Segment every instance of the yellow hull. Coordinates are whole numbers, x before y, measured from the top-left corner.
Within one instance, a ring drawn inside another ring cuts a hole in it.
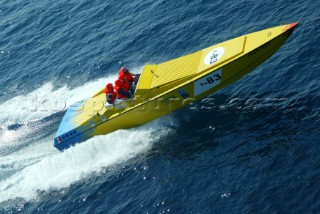
[[[274,54],[283,44],[294,30],[298,23],[292,23],[292,24],[280,26],[245,35],[207,48],[197,52],[163,63],[155,65],[146,65],[143,70],[133,99],[125,101],[107,108],[104,107],[106,100],[103,89],[90,99],[76,105],[72,110],[73,112],[68,114],[68,110],[55,139],[55,145],[58,149],[62,150],[77,142],[82,141],[96,135],[106,134],[119,129],[125,129],[142,125],[187,105],[197,100],[204,98],[234,82],[251,71]],[[65,134],[74,133],[67,138]]]

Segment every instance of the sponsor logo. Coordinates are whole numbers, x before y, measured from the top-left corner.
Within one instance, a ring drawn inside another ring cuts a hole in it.
[[[187,98],[191,96],[182,88],[178,90],[178,92],[183,98]]]
[[[204,59],[204,63],[208,65],[214,64],[215,62],[219,61],[224,54],[224,49],[223,47],[220,47],[216,48],[209,52]]]
[[[105,123],[106,119],[104,115],[103,114],[101,117],[102,121],[104,121]]]
[[[219,69],[209,74],[194,82],[194,96],[197,96],[207,91],[220,84],[222,75],[222,69]]]

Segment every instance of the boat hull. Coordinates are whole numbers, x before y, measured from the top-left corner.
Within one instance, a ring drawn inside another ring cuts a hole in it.
[[[162,66],[168,70],[169,65],[177,70],[190,70],[190,75],[186,76],[179,76],[176,81],[163,83],[161,77],[168,77],[169,73],[160,73],[161,65],[155,65],[145,66],[142,76],[147,80],[149,78],[150,82],[146,81],[142,83],[138,84],[138,88],[133,99],[105,109],[104,106],[104,98],[100,98],[101,104],[99,108],[92,109],[92,115],[89,122],[76,125],[77,128],[68,128],[72,131],[79,130],[76,135],[67,140],[59,141],[59,134],[55,139],[55,147],[61,150],[96,135],[103,135],[117,130],[130,128],[142,125],[174,111],[189,105],[197,100],[202,99],[240,79],[272,56],[285,42],[294,30],[298,23],[292,23],[292,24],[276,27],[242,36],[208,48],[193,54],[187,56],[182,60],[176,59]],[[190,62],[196,58],[200,64]]]

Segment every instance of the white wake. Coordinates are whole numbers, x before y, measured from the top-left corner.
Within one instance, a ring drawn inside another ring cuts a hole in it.
[[[66,85],[59,88],[55,89],[52,83],[50,82],[43,85],[37,89],[25,95],[19,95],[8,100],[0,104],[0,118],[1,126],[7,126],[18,123],[24,123],[29,121],[38,120],[64,110],[71,105],[76,102],[81,100],[86,99],[93,95],[100,90],[105,87],[106,83],[113,83],[117,78],[117,73],[99,79],[85,83],[78,87],[71,89]],[[134,73],[141,73],[142,68],[136,68],[131,71]]]
[[[155,122],[138,128],[127,130],[120,130],[104,136],[97,136],[62,152],[60,152],[52,146],[52,136],[46,139],[42,139],[39,143],[31,145],[22,151],[2,157],[0,157],[0,162],[7,168],[0,174],[10,174],[0,180],[0,203],[11,199],[22,198],[26,200],[36,200],[39,192],[48,192],[68,187],[72,184],[88,176],[93,173],[98,173],[116,164],[120,164],[136,156],[140,153],[147,152],[155,141],[162,135],[166,135],[168,131],[162,128],[163,131],[159,131],[159,122]]]

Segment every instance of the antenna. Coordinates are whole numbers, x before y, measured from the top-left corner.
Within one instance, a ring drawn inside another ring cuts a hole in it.
[[[152,69],[151,72],[154,76],[158,78],[159,76],[157,74],[156,75]]]

